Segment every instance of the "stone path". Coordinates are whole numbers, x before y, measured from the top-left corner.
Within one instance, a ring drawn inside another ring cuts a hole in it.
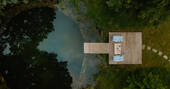
[[[158,50],[154,48],[151,48],[151,47],[144,44],[142,46],[143,51],[145,49],[146,49],[151,51],[155,53],[159,56],[163,57],[164,59],[169,61],[170,63],[170,58],[165,54],[161,51]]]

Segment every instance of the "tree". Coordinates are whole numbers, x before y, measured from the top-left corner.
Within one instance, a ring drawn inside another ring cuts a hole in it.
[[[4,15],[3,11],[4,7],[6,7],[8,5],[13,5],[18,3],[22,3],[27,4],[29,0],[21,0],[23,1],[17,0],[1,0],[0,3],[0,17],[3,17]],[[1,18],[0,20],[0,25],[1,23]]]
[[[22,13],[12,19],[8,24],[6,28],[7,29],[2,32],[0,38],[1,40],[2,38],[1,43],[2,41],[5,46],[8,42],[11,48],[10,49],[10,50],[12,54],[16,54],[23,51],[23,45],[27,43],[28,42],[34,42],[36,46],[37,44],[45,38],[46,38],[48,33],[54,30],[53,25],[52,23],[55,17],[55,14],[54,9],[50,8],[35,8],[30,10],[22,12]]]
[[[150,68],[152,69],[147,70],[149,69],[141,69],[141,70],[139,69],[135,71],[128,76],[127,83],[128,86],[125,88],[122,89],[169,89],[170,85],[169,87],[168,81],[170,81],[170,80],[169,76],[166,75],[170,74],[167,70],[166,72],[166,69],[162,68]]]
[[[111,66],[104,69],[100,69],[98,74],[95,75],[94,78],[96,84],[94,88],[95,89],[121,89],[125,86],[124,79],[125,81],[128,74],[128,71],[125,70],[121,68],[114,68],[117,66],[111,67]]]
[[[72,78],[69,73],[67,67],[67,62],[58,62],[57,59],[57,55],[53,53],[49,53],[42,51],[40,51],[37,47],[40,41],[47,37],[48,33],[54,30],[53,23],[52,23],[55,17],[55,14],[54,9],[48,8],[35,8],[30,10],[22,12],[22,13],[15,17],[11,20],[10,21],[4,31],[1,33],[0,38],[0,69],[1,67],[0,72],[3,76],[7,83],[7,86],[12,89],[53,89],[71,89]],[[10,46],[10,53],[8,54],[3,54],[4,49],[6,48],[7,44],[11,45]]]
[[[107,8],[106,0],[84,0],[85,3],[88,9],[87,10],[87,17],[92,20],[93,20],[93,21],[96,25],[98,28],[102,29],[106,29],[110,27],[109,23],[108,25],[109,20],[111,20],[113,16],[112,17],[110,13],[111,9],[110,11],[108,7]]]
[[[99,69],[99,71],[94,77],[94,79],[96,84],[94,88],[94,89],[170,89],[170,84],[169,86],[170,78],[170,71],[163,67],[159,67],[145,68],[137,68],[130,70],[124,69],[126,68],[122,68],[119,66],[108,66],[108,67],[103,69]],[[93,89],[93,87],[90,86],[86,88],[89,89],[87,88],[91,89],[91,88]]]
[[[0,31],[1,33],[4,29],[3,30],[4,26],[2,26],[7,24],[11,17],[16,15],[14,14],[19,14],[17,13],[23,11],[23,10],[28,8],[29,9],[37,7],[47,7],[45,6],[49,7],[53,7],[54,8],[53,4],[54,5],[60,2],[58,1],[60,0],[0,0]],[[13,12],[9,13],[7,12],[12,10],[10,9],[13,8],[15,9],[13,10],[11,11]],[[18,6],[21,6],[21,8],[14,8],[17,7]],[[7,21],[5,22],[5,24],[3,20]]]
[[[99,28],[105,30],[109,29],[122,28],[137,27],[154,26],[152,25],[156,26],[158,25],[166,19],[170,14],[170,9],[169,4],[170,6],[170,1],[168,0],[83,0],[85,3],[88,9],[87,10],[87,17],[92,20],[96,25]]]
[[[132,23],[133,26],[136,23],[144,26],[147,25],[158,25],[161,21],[165,20],[165,19],[170,13],[170,9],[169,4],[170,6],[170,1],[168,0],[110,0],[106,2],[108,6],[112,11],[112,14],[116,17],[114,18],[117,22],[118,20],[119,19],[123,20],[128,20],[124,22],[133,22]],[[127,24],[129,23],[125,23]],[[122,18],[124,19],[121,19]]]
[[[7,86],[6,82],[3,76],[2,75],[1,73],[0,75],[0,89],[9,89]]]
[[[0,61],[1,65],[0,66],[2,70],[2,73],[8,84],[8,87],[12,89],[49,89],[47,88],[54,89],[59,89],[57,88],[64,89],[71,89],[72,78],[71,77],[69,74],[67,67],[67,63],[65,62],[58,62],[56,58],[57,57],[56,54],[44,52],[40,51],[36,49],[31,49],[32,51],[32,53],[27,50],[24,51],[24,53],[18,55],[4,56]]]

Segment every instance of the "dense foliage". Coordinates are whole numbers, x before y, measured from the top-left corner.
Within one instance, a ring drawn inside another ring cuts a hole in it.
[[[129,21],[134,20],[136,21],[133,21],[139,24],[146,25],[155,25],[159,24],[163,19],[164,21],[166,16],[167,18],[167,16],[170,12],[169,11],[170,9],[169,4],[170,6],[170,1],[168,0],[110,0],[106,2],[109,7],[112,10],[113,14],[123,16],[127,16],[125,20],[128,19]],[[121,18],[117,18],[115,19],[119,19]]]
[[[129,27],[142,26],[146,26],[157,25],[166,19],[167,16],[170,15],[170,1],[168,0],[82,0],[85,2],[88,9],[87,16],[94,21],[97,25],[99,27],[103,29],[110,29],[112,25],[123,27]]]
[[[36,49],[31,49],[29,48],[25,50],[24,53],[17,55],[15,55],[1,56],[0,60],[1,66],[0,64],[1,69],[1,73],[2,73],[7,83],[9,88],[14,89],[49,89],[47,88],[53,89],[51,88],[56,89],[60,88],[63,89],[71,89],[71,88],[70,84],[72,83],[72,79],[70,75],[69,74],[67,67],[67,63],[65,62],[58,62],[56,58],[57,57],[56,54],[44,52],[42,52]]]
[[[11,22],[9,22],[6,29],[1,35],[1,42],[7,42],[2,44],[7,45],[7,43],[11,46],[10,50],[12,54],[22,53],[22,50],[24,50],[23,45],[27,43],[28,42],[34,42],[34,44],[39,45],[37,44],[45,38],[46,38],[47,34],[48,33],[54,30],[52,22],[55,17],[55,13],[53,9],[47,8],[38,8],[34,9],[31,10],[27,11],[26,11],[20,14],[11,20]],[[48,13],[50,14],[45,14]]]
[[[9,89],[7,86],[6,82],[3,76],[2,75],[1,73],[0,75],[0,89]]]
[[[97,84],[94,88],[97,89],[168,89],[170,88],[169,84],[170,80],[170,72],[164,68],[152,67],[154,68],[139,68],[135,70],[127,71],[125,69],[117,68],[110,67],[110,68],[104,70],[99,72],[100,73],[95,76],[96,85]]]
[[[129,74],[131,75],[128,76],[127,83],[128,87],[124,88],[125,89],[168,89],[170,88],[169,84],[170,78],[169,73],[170,75],[170,72],[169,72],[163,68],[152,68],[150,69],[143,69],[137,70]]]
[[[1,25],[1,21],[2,17],[6,14],[3,13],[3,9],[8,5],[14,5],[18,3],[26,3],[24,4],[28,3],[29,0],[21,0],[23,1],[17,0],[0,0],[0,16],[1,20],[0,18],[0,23]]]
[[[47,8],[45,7],[43,8],[36,8],[26,11],[23,12],[11,19],[4,29],[4,31],[0,33],[0,71],[6,82],[8,87],[11,89],[49,89],[47,88],[54,89],[71,89],[72,78],[69,74],[67,67],[67,62],[58,62],[56,58],[57,58],[57,55],[52,53],[48,53],[43,51],[41,51],[36,47],[38,46],[40,41],[41,41],[47,37],[48,33],[54,30],[53,23],[52,23],[55,18],[55,10],[51,8]],[[9,48],[9,50],[7,49],[5,48]]]
[[[128,71],[122,69],[110,67],[106,67],[108,68],[100,69],[98,74],[96,74],[94,79],[96,83],[95,87],[93,88],[96,89],[122,89],[125,85],[125,83],[124,83],[127,78],[128,72]]]
[[[101,29],[106,29],[111,28],[110,25],[109,21],[111,21],[113,17],[112,16],[110,13],[112,11],[107,7],[106,0],[82,0],[84,1],[86,5],[88,10],[87,9],[87,14],[86,14],[89,19],[92,20],[93,20],[93,21],[96,25],[98,27]]]
[[[47,6],[47,3],[49,7],[52,7],[54,4],[59,3],[59,0],[0,0],[0,26],[1,24],[0,29],[0,33],[3,29],[4,22],[1,20],[5,17],[6,17],[10,16],[9,17],[14,14],[16,14],[24,9],[26,9],[21,5],[23,5],[27,6],[28,10],[30,7],[30,9],[36,7],[36,6],[39,7],[43,6],[45,3]],[[14,7],[16,6],[22,6],[21,8],[13,10],[12,15],[11,13],[4,13],[7,12]],[[7,19],[7,21],[11,19],[9,18],[5,18],[6,21]],[[5,14],[9,14],[7,15]]]

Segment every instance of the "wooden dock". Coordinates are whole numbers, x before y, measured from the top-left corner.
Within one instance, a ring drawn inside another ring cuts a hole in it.
[[[140,32],[109,32],[109,43],[84,43],[84,53],[91,54],[108,54],[109,56],[109,64],[142,64],[142,33]],[[115,62],[113,62],[113,57],[116,55],[114,51],[115,51],[114,48],[117,43],[112,41],[112,37],[114,36],[122,36],[123,38],[123,42],[119,43],[121,44],[121,54],[119,55],[123,56],[123,61]]]
[[[109,54],[110,51],[109,50],[110,48],[109,43],[84,43],[84,53],[97,54]]]
[[[109,35],[109,43],[115,43],[112,40],[112,36],[116,35],[120,35],[123,36],[122,49],[123,54],[122,52],[122,54],[124,57],[124,61],[118,62],[114,62],[112,61],[113,59],[114,54],[110,53],[109,56],[109,64],[142,64],[142,33],[140,32],[110,32]]]

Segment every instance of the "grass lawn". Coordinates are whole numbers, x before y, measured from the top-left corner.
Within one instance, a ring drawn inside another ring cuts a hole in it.
[[[167,21],[166,21],[159,26],[161,27],[155,28],[152,27],[148,28],[144,28],[142,32],[143,32],[143,43],[152,47],[161,51],[170,57],[170,18],[168,18]]]
[[[151,51],[145,49],[144,51],[143,49],[143,56],[142,54],[143,60],[143,65],[142,63],[141,67],[157,67],[161,66],[161,67],[166,65],[170,63],[164,59],[162,58],[164,57],[159,56]]]

